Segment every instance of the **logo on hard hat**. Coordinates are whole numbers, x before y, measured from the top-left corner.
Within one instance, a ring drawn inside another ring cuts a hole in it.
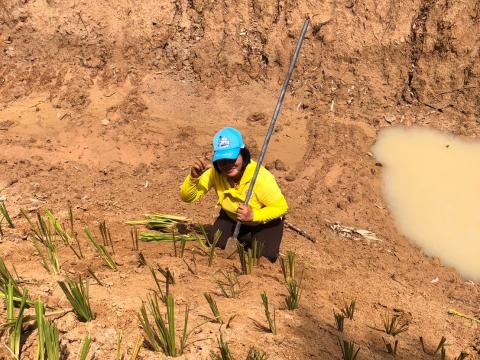
[[[221,136],[218,142],[218,148],[225,148],[230,146],[230,141],[227,137]]]

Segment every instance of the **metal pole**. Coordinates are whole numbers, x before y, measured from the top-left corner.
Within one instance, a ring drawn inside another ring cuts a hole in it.
[[[293,55],[291,61],[286,78],[283,84],[267,133],[265,137],[264,141],[253,177],[250,184],[246,195],[246,199],[243,205],[248,205],[250,199],[253,192],[253,188],[255,184],[257,177],[265,156],[267,148],[273,132],[275,124],[280,112],[289,82],[295,67],[306,33],[310,20],[308,17],[305,21]],[[240,230],[241,222],[237,221],[233,235],[233,239],[237,239]]]

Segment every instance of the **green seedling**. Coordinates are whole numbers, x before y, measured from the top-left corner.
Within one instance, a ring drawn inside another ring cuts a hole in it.
[[[180,349],[177,350],[176,341],[176,333],[174,310],[174,300],[173,295],[169,294],[165,303],[167,312],[166,317],[166,322],[159,308],[158,296],[154,293],[152,297],[148,297],[147,303],[150,314],[153,318],[153,322],[150,321],[145,303],[143,303],[140,310],[139,319],[145,334],[145,338],[151,348],[157,352],[164,352],[166,355],[175,357],[182,354],[188,343],[188,338],[194,330],[203,324],[198,325],[188,331],[188,327],[189,309],[188,304],[185,308],[184,326],[180,340]]]
[[[298,282],[294,279],[290,279],[286,284],[288,292],[288,295],[285,300],[288,309],[291,310],[297,309],[298,307],[302,292],[301,286],[302,282],[302,277]]]
[[[223,335],[220,331],[220,337],[217,337],[217,339],[218,347],[220,352],[221,353],[217,354],[213,352],[211,354],[211,359],[214,360],[233,360],[233,357],[230,351],[228,344],[224,341],[223,336]]]
[[[267,354],[263,351],[259,350],[252,346],[252,348],[251,346],[247,355],[246,360],[268,360],[268,358]]]
[[[440,340],[438,345],[435,351],[434,350],[434,355],[436,355],[440,350],[441,352],[443,348],[444,350],[445,341],[446,343],[446,337],[442,336],[441,340]],[[423,341],[422,342],[423,344]]]
[[[123,336],[121,332],[118,332],[117,334],[116,351],[115,360],[122,360],[122,353],[121,349]]]
[[[263,248],[263,243],[258,241],[254,239],[252,244],[252,248],[247,250],[249,273],[252,273],[254,267],[257,266],[260,260],[261,255]]]
[[[130,360],[137,360],[138,355],[143,344],[144,340],[143,336],[138,336],[133,349],[132,352],[132,356],[131,354]]]
[[[94,248],[101,257],[106,265],[111,269],[115,271],[119,270],[118,269],[117,265],[105,246],[97,243],[94,236],[91,231],[87,228],[85,228],[84,231],[87,237],[93,246]]]
[[[139,252],[137,256],[138,266],[139,267],[146,266],[148,265],[146,260],[142,252]]]
[[[45,213],[50,223],[54,228],[56,233],[60,238],[63,241],[64,245],[70,248],[78,259],[82,259],[83,255],[77,234],[74,230],[73,219],[73,213],[71,207],[69,207],[71,235],[67,232],[59,221],[58,221],[50,210],[46,210]],[[75,244],[77,248],[74,247],[72,243],[76,243]]]
[[[56,237],[56,231],[54,230],[54,226],[50,221],[46,221],[38,211],[36,214],[37,218],[37,222],[35,225],[23,209],[21,210],[22,215],[25,217],[30,226],[31,230],[33,233],[32,242],[41,259],[42,266],[49,272],[53,272],[55,274],[59,274],[60,270],[60,265],[58,257],[58,243]],[[48,220],[49,211],[47,209],[46,216]]]
[[[184,254],[186,246],[187,240],[183,238],[180,241],[180,248],[179,257],[182,258],[184,257]]]
[[[212,312],[214,316],[214,317],[211,321],[216,323],[220,323],[223,324],[223,321],[221,316],[216,302],[213,298],[209,293],[204,293],[204,296],[207,301]]]
[[[215,279],[215,282],[221,293],[221,294],[227,298],[234,298],[238,297],[239,293],[240,293],[238,275],[234,272],[228,272],[221,270],[220,273],[222,277],[219,279]]]
[[[237,252],[239,255],[239,259],[241,267],[241,273],[245,275],[251,273],[249,272],[250,268],[247,265],[247,252],[246,252],[243,244],[239,242],[237,244]]]
[[[287,253],[287,257],[281,256],[279,259],[280,264],[283,276],[286,283],[288,283],[291,279],[295,279],[295,252],[289,251]]]
[[[169,289],[170,282],[168,281],[165,282],[165,293],[163,292],[160,281],[159,280],[154,269],[150,266],[149,265],[149,269],[151,273],[157,287],[158,293],[163,303],[166,303],[167,300],[169,295],[170,294]]]
[[[357,300],[352,300],[350,304],[345,304],[344,308],[342,309],[341,310],[342,314],[347,318],[351,320],[353,320],[354,316],[356,301]]]
[[[0,258],[0,292],[5,293],[6,288],[9,283],[11,283],[13,288],[13,295],[16,299],[21,297],[23,292],[21,290],[17,283],[17,282],[8,269],[5,264],[2,258]]]
[[[78,282],[71,280],[63,281],[59,281],[58,283],[73,308],[74,312],[77,316],[80,321],[87,322],[92,320],[96,317],[91,308],[89,296],[88,280],[85,284],[80,277]]]
[[[86,335],[82,343],[81,350],[79,357],[79,360],[86,360],[89,352],[90,350],[92,339],[89,335]]]
[[[130,233],[132,241],[132,250],[137,251],[139,250],[139,234],[138,229],[136,226],[132,226],[130,229]]]
[[[9,349],[16,358],[20,358],[21,348],[21,343],[22,329],[24,317],[24,311],[26,307],[27,303],[28,295],[28,291],[25,289],[22,295],[18,313],[15,317],[14,304],[14,289],[13,285],[10,280],[6,287],[5,298],[7,318],[7,324],[9,331]]]
[[[271,313],[270,314],[268,299],[266,292],[263,292],[261,295],[263,305],[265,314],[268,324],[268,328],[270,332],[274,335],[278,334],[277,333],[276,318],[276,312],[274,308],[273,313],[273,317]]]
[[[214,234],[212,243],[210,245],[208,261],[208,266],[211,267],[213,263],[213,260],[215,256],[216,250],[216,246],[221,236],[221,232],[222,231],[218,230]]]
[[[355,352],[355,343],[353,342],[349,342],[345,340],[338,338],[338,343],[341,349],[342,353],[342,359],[345,360],[355,360],[360,350],[359,346]]]
[[[166,268],[165,269],[160,266],[156,265],[158,266],[157,270],[165,277],[165,281],[171,283],[169,284],[175,285],[175,282],[174,273],[171,272],[168,267]]]
[[[98,285],[103,286],[105,285],[101,282],[101,281],[93,271],[92,269],[88,268],[87,269],[88,272],[96,282]]]
[[[458,356],[453,359],[456,360],[465,360],[467,358],[468,354],[464,352],[461,352]]]
[[[335,311],[333,312],[335,321],[336,328],[338,331],[343,332],[344,329],[344,325],[345,315],[341,313],[336,313]]]
[[[59,336],[59,332],[57,328],[54,323],[46,320],[44,322],[45,343],[47,358],[49,360],[61,360],[61,350]]]
[[[5,220],[10,228],[15,228],[15,226],[5,205],[3,201],[0,201],[0,213],[2,216],[2,218],[0,220],[0,226],[4,219]]]
[[[407,321],[400,316],[402,315],[394,314],[392,315],[388,313],[387,313],[382,316],[382,317],[385,333],[394,337],[403,332],[407,331],[409,327],[408,321]]]
[[[101,235],[103,244],[105,247],[110,246],[112,250],[112,253],[115,254],[115,252],[113,242],[112,240],[110,231],[104,220],[103,222],[101,222],[99,226],[99,230]]]

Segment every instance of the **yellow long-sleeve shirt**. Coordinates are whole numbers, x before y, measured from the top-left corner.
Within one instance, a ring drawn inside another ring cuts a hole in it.
[[[220,205],[230,218],[236,221],[236,212],[239,205],[245,202],[247,192],[255,170],[256,165],[256,161],[251,161],[247,166],[240,181],[236,186],[232,186],[226,177],[220,174],[213,168],[208,168],[199,178],[192,178],[189,174],[186,178],[181,187],[180,196],[183,201],[191,203],[197,201],[213,187],[217,191],[218,199],[217,205]],[[273,175],[266,169],[262,166],[257,177],[249,204],[253,211],[253,220],[250,224],[266,223],[283,215],[287,212],[288,208],[287,202],[278,185]]]

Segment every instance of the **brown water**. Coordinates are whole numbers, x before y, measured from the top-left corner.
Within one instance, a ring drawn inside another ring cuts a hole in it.
[[[376,159],[383,164],[384,196],[389,208],[395,219],[401,232],[428,254],[440,258],[443,263],[455,267],[465,278],[480,282],[480,142],[468,141],[429,129],[396,127],[382,130],[373,149]]]

